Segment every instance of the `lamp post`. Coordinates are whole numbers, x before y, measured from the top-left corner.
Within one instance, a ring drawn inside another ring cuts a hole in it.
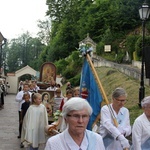
[[[144,80],[144,66],[145,58],[144,54],[145,55],[144,53],[145,39],[145,23],[148,18],[150,13],[150,9],[148,5],[144,2],[142,6],[139,8],[139,12],[140,18],[142,21],[142,58],[141,62],[142,60],[141,65],[141,78],[139,92],[139,105],[141,108],[141,102],[144,97],[145,97],[145,93]]]

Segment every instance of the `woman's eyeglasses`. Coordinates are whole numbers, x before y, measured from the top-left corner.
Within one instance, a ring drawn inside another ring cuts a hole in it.
[[[119,99],[114,99],[118,101],[118,102],[122,102],[123,103],[127,101],[126,99],[121,99],[123,100]]]
[[[69,117],[75,120],[80,120],[78,119],[82,118],[82,120],[88,120],[89,119],[89,115],[80,115],[76,114],[70,115],[68,113],[67,117]]]

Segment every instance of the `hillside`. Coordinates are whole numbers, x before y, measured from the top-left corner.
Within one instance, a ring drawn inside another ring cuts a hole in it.
[[[140,82],[118,71],[118,70],[106,67],[101,67],[96,69],[99,77],[109,101],[111,101],[111,94],[113,90],[117,87],[123,87],[127,92],[128,93],[127,102],[125,105],[129,110],[130,112],[131,123],[132,125],[136,117],[140,115],[142,113],[142,109],[139,108],[138,103],[139,102],[138,98],[139,92]],[[150,95],[150,88],[149,86],[145,86],[145,96],[146,96]]]

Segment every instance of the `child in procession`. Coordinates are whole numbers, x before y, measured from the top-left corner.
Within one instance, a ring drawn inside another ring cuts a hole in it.
[[[28,92],[24,93],[23,98],[23,100],[26,101],[22,104],[21,109],[21,121],[20,119],[21,128],[22,130],[22,125],[24,117],[29,107],[31,102],[30,101],[30,95]],[[20,147],[21,148],[25,147],[24,146],[21,142]]]
[[[46,141],[45,127],[48,125],[48,119],[46,107],[41,103],[42,101],[42,95],[38,93],[34,93],[32,96],[32,105],[30,105],[26,114],[23,121],[22,131],[21,142],[25,145],[29,147],[26,147],[30,150],[38,150],[40,145],[40,144],[44,144]]]

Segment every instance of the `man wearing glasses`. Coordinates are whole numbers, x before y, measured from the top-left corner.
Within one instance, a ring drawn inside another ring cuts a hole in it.
[[[67,128],[63,132],[48,139],[45,149],[46,150],[105,150],[102,138],[99,134],[93,132],[86,129],[89,119],[89,118],[92,113],[92,109],[88,102],[86,100],[79,97],[74,97],[72,98],[64,104],[62,112],[62,115],[65,120],[65,121]]]
[[[108,105],[104,105],[101,109],[101,119],[99,131],[100,135],[102,135],[104,143],[106,150],[122,150],[130,147],[128,140],[125,137],[130,135],[131,133],[131,128],[130,124],[129,113],[128,109],[124,107],[124,105],[126,101],[127,95],[124,89],[119,87],[114,90],[112,94],[112,103]],[[117,126],[114,122],[114,118],[115,118],[117,122]]]

